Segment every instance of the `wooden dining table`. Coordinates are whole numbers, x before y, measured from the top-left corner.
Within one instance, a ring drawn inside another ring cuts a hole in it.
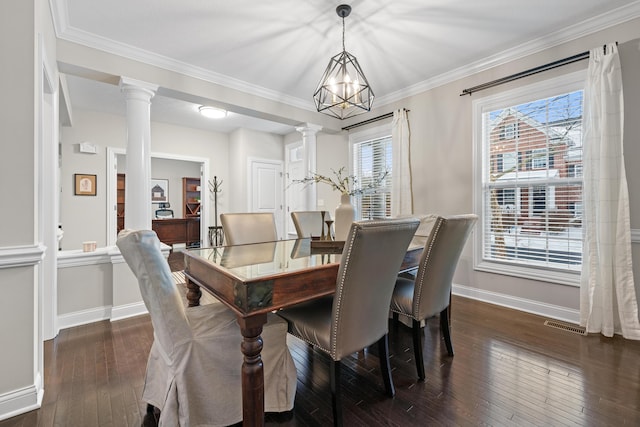
[[[203,289],[224,303],[236,314],[243,339],[241,349],[244,359],[242,367],[242,388],[243,426],[264,426],[264,379],[261,355],[262,345],[261,333],[269,312],[334,293],[341,254],[341,242],[320,242],[309,239],[296,239],[244,245],[185,250],[185,273],[187,288],[187,298],[189,306],[199,306]],[[399,272],[406,271],[417,267],[427,237],[415,236],[408,249]]]

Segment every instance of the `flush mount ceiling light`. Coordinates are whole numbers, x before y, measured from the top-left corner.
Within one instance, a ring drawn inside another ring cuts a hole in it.
[[[356,58],[345,50],[345,27],[344,18],[351,13],[351,6],[344,4],[336,7],[336,12],[342,19],[342,52],[332,57],[314,93],[314,99],[317,111],[342,119],[354,116],[358,114],[370,111],[374,98],[374,94]]]
[[[199,109],[200,114],[204,116],[204,117],[217,119],[226,117],[227,113],[227,111],[222,109],[209,106],[200,106]]]

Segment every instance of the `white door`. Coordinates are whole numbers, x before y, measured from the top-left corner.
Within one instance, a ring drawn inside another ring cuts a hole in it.
[[[286,189],[285,193],[286,199],[286,216],[285,220],[287,233],[289,238],[296,238],[297,234],[290,213],[294,211],[306,210],[304,186],[300,184],[293,183],[294,180],[298,180],[304,178],[305,174],[303,158],[303,146],[301,141],[286,146],[286,166]]]
[[[278,233],[278,238],[282,238],[283,234],[283,223],[284,219],[283,204],[283,165],[281,161],[260,159],[250,159],[250,195],[249,199],[251,212],[271,212],[274,214]]]

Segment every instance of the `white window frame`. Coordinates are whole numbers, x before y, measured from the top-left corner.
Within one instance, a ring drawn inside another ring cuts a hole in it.
[[[531,168],[534,170],[539,169],[546,169],[548,164],[548,150],[545,148],[541,148],[537,149],[532,149],[532,164]]]
[[[538,99],[542,99],[566,92],[570,92],[584,89],[586,76],[586,70],[582,70],[544,81],[520,87],[515,89],[476,99],[472,101],[472,125],[474,154],[473,169],[473,195],[474,211],[479,216],[477,231],[474,235],[473,256],[475,270],[574,286],[580,286],[580,273],[533,266],[505,264],[494,260],[483,259],[484,230],[483,193],[483,172],[488,154],[483,145],[483,128],[482,113],[488,112]]]
[[[582,171],[583,169],[583,165],[581,164],[570,164],[569,166],[568,164],[568,169],[567,173],[568,177],[576,178],[578,177],[582,177],[583,175]]]
[[[354,146],[359,143],[387,137],[391,138],[392,134],[392,129],[391,124],[387,124],[366,129],[362,131],[351,133],[349,136],[349,175],[354,175],[355,173],[353,165],[355,160],[354,155]],[[356,210],[356,219],[367,219],[365,218],[361,218],[361,207],[360,198],[356,196],[352,198],[352,202]],[[394,197],[392,193],[390,197]]]
[[[515,123],[511,123],[504,125],[504,127],[501,139],[506,140],[515,139],[518,134],[518,122],[513,122]]]

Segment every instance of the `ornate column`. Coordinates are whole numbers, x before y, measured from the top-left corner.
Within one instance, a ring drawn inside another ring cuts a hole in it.
[[[121,77],[120,87],[126,98],[127,124],[127,137],[126,156],[127,160],[125,190],[125,228],[138,230],[145,229],[151,229],[151,223],[152,217],[150,185],[151,175],[150,122],[150,102],[159,86],[125,77]]]
[[[316,133],[321,130],[323,126],[307,123],[303,126],[296,127],[296,130],[302,134],[303,150],[303,161],[305,173],[306,177],[312,172],[316,172]],[[308,210],[317,210],[317,191],[316,184],[314,183],[305,188],[305,208]]]

